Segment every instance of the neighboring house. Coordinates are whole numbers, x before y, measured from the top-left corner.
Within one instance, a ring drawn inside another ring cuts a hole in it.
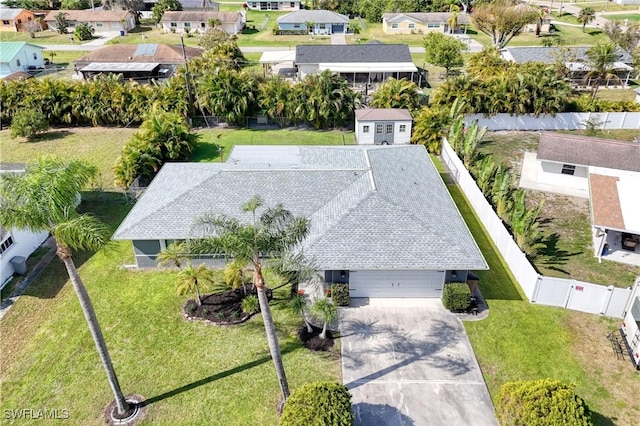
[[[178,66],[185,62],[182,47],[178,45],[174,46],[163,44],[116,44],[104,46],[77,59],[74,63],[74,67],[85,78],[90,78],[100,74],[122,74],[124,79],[161,79],[170,77]],[[187,60],[190,60],[201,55],[204,50],[186,45],[183,50]]]
[[[30,22],[36,22],[37,18],[36,14],[34,12],[24,9],[20,9],[0,8],[0,19],[1,23],[0,27],[0,31],[17,32],[27,32],[25,25]],[[40,24],[40,29],[42,29],[42,25]]]
[[[278,29],[285,31],[303,31],[317,35],[329,35],[335,33],[339,33],[343,34],[347,32],[349,20],[348,16],[331,11],[325,10],[303,10],[292,12],[277,18]],[[306,27],[310,24],[311,28]]]
[[[441,297],[444,282],[465,281],[469,270],[487,269],[487,264],[424,147],[418,144],[391,147],[337,146],[236,146],[225,163],[166,163],[113,235],[114,240],[132,240],[136,262],[138,267],[156,267],[157,254],[173,241],[203,236],[193,225],[206,213],[235,217],[244,222],[251,222],[251,215],[240,208],[243,203],[257,194],[267,207],[280,203],[294,215],[309,218],[310,231],[300,248],[314,263],[327,282],[348,282],[351,297]],[[225,257],[220,253],[211,256],[219,266]]]
[[[214,21],[218,22],[217,26],[229,34],[236,34],[242,31],[246,21],[244,13],[240,12],[221,12],[213,11],[209,12],[197,11],[168,11],[163,14],[160,22],[165,33],[172,32],[180,33],[187,32],[204,32],[210,27],[209,22]]]
[[[450,28],[449,21],[453,14],[449,12],[437,12],[435,13],[387,13],[383,14],[382,30],[387,34],[402,34],[423,33],[433,31],[445,33],[456,33],[461,32],[466,33],[468,27],[471,22],[467,13],[458,13],[457,17],[458,25],[457,29]]]
[[[94,28],[96,34],[121,31],[127,32],[135,28],[136,22],[136,17],[133,12],[124,10],[53,10],[48,13],[44,19],[52,31],[56,31],[56,21],[55,16],[60,13],[64,13],[68,26],[68,30],[71,34],[77,25],[84,22]]]
[[[23,42],[2,42],[0,49],[0,78],[3,78],[15,72],[21,71],[34,70],[38,68],[44,68],[43,47],[34,44]]]
[[[621,327],[622,333],[627,343],[634,364],[639,371],[640,369],[640,286],[636,281],[636,284],[632,291]]]
[[[539,22],[534,23],[526,24],[522,32],[531,32],[535,33],[539,27],[540,34],[548,34],[551,32],[553,16],[549,14],[548,9],[542,9],[543,13],[541,17]]]
[[[592,70],[589,64],[589,59],[586,53],[590,47],[584,47],[508,47],[501,50],[501,56],[505,59],[518,63],[537,62],[542,62],[548,64],[564,63],[571,74],[570,78],[573,85],[578,86],[591,86],[591,80],[586,78],[587,74]],[[610,79],[601,83],[603,85],[628,85],[631,76],[633,60],[632,56],[624,50],[618,49],[618,60],[614,62],[611,71],[618,79]]]
[[[357,143],[362,145],[371,144],[381,145],[406,144],[410,142],[412,122],[412,117],[408,110],[404,109],[381,109],[371,108],[369,109],[357,109],[355,112],[355,130]]]
[[[269,1],[245,1],[245,3],[250,10],[269,11],[294,11],[303,9],[300,0],[273,0]]]
[[[25,263],[27,258],[48,238],[48,232],[33,233],[29,231],[13,229],[11,231],[0,227],[0,287],[2,289],[15,272],[25,274]],[[6,164],[0,164],[0,173],[24,173],[24,165],[18,164]]]
[[[408,45],[398,44],[371,43],[359,45],[296,45],[296,55],[294,63],[299,80],[313,73],[317,73],[327,70],[337,73],[354,85],[371,85],[375,83],[381,83],[392,77],[398,79],[405,78],[421,85],[424,80],[412,60]]]

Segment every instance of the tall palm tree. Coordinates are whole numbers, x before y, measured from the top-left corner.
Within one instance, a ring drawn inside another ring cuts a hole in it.
[[[106,246],[109,241],[111,231],[105,224],[89,214],[78,214],[75,209],[80,191],[93,179],[98,176],[98,168],[78,160],[67,160],[49,156],[45,156],[38,159],[37,163],[29,166],[24,174],[3,174],[0,178],[0,225],[4,228],[24,229],[34,232],[47,231],[55,238],[58,256],[64,264],[79,301],[115,399],[118,413],[124,416],[130,408],[121,390],[97,317],[86,289],[72,259],[72,250],[98,250]]]
[[[589,64],[591,69],[585,76],[585,81],[591,81],[591,100],[595,99],[599,87],[603,81],[612,80],[621,80],[616,74],[612,72],[613,66],[619,55],[616,51],[616,44],[611,42],[607,43],[600,43],[590,48],[586,51],[586,54],[589,59]]]
[[[311,310],[314,316],[323,322],[323,328],[320,337],[325,340],[326,336],[327,328],[328,324],[334,321],[338,318],[338,312],[336,307],[330,299],[325,297],[319,299],[311,306]]]
[[[582,30],[584,33],[586,25],[592,22],[596,18],[595,11],[592,7],[584,7],[579,13],[578,18],[577,18],[580,23],[582,23]]]
[[[262,200],[256,195],[242,206],[242,210],[250,215],[251,221],[248,225],[235,218],[207,214],[196,223],[196,227],[201,229],[206,236],[205,240],[197,244],[201,250],[210,253],[222,253],[243,262],[252,264],[254,271],[254,287],[256,288],[271,356],[274,363],[284,403],[290,394],[274,323],[265,289],[265,280],[263,274],[263,258],[281,258],[306,237],[310,228],[307,218],[295,217],[281,205],[265,209],[258,218],[258,211],[262,206]]]
[[[188,262],[186,266],[179,271],[176,281],[176,290],[178,294],[183,294],[194,291],[196,298],[196,302],[198,306],[202,305],[201,291],[201,286],[206,286],[214,281],[212,271],[208,269],[204,263],[203,263],[196,267],[193,266],[191,262]]]
[[[452,34],[456,32],[458,28],[459,22],[459,14],[458,10],[451,10],[451,14],[450,15],[447,19],[447,24],[449,28],[449,33]]]

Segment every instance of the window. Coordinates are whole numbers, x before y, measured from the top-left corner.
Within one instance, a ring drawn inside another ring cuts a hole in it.
[[[439,29],[440,27],[440,23],[427,23],[427,28],[432,29]]]
[[[177,27],[177,23],[175,22],[171,22],[170,25],[172,27]]]
[[[201,24],[201,28],[206,28],[206,24],[204,22],[202,23]]]
[[[382,130],[383,128],[382,124],[376,124],[376,134],[382,134]]]
[[[97,22],[95,23],[96,27],[102,27],[103,25],[103,23],[101,22]]]
[[[409,29],[415,29],[415,23],[409,23],[408,26]]]
[[[20,20],[19,18],[17,21],[18,24],[21,24],[22,22],[21,18]]]
[[[368,125],[363,125],[363,133],[369,133],[370,129],[370,126]]]
[[[291,8],[295,8],[295,2],[290,2],[290,6]]]
[[[300,27],[300,24],[294,24],[293,27],[295,29],[300,29],[301,25]]]
[[[2,23],[4,25],[10,25],[10,21],[8,20],[3,20]]]
[[[397,23],[392,23],[391,26],[392,29],[397,29],[399,28],[399,24]]]
[[[0,255],[2,254],[14,244],[14,241],[11,235],[8,235],[6,239],[0,244]]]
[[[322,24],[318,24],[319,29],[325,29],[326,27],[326,25],[321,23]]]
[[[112,22],[111,27],[116,28],[120,28],[120,23],[118,22]]]
[[[188,28],[191,27],[191,23],[189,22],[185,22],[184,25],[184,27]]]
[[[17,59],[16,62],[16,66],[19,66],[17,67],[21,66],[21,63],[19,59]]]
[[[252,8],[256,8],[257,7],[257,3],[256,2],[252,2],[251,5]]]
[[[575,171],[575,165],[564,164],[562,167],[561,173],[564,174],[570,175],[574,175]]]
[[[33,59],[35,60],[39,59],[37,57],[37,53],[34,52],[33,55]]]
[[[399,127],[399,132],[404,133],[402,132],[406,132],[406,124],[400,124]]]
[[[393,133],[393,124],[386,124],[386,132],[384,133],[390,134],[388,133]]]

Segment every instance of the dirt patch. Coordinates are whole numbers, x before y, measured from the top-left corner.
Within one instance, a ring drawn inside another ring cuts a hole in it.
[[[326,338],[321,338],[320,335],[322,331],[321,329],[316,327],[312,327],[313,331],[310,333],[305,326],[300,329],[298,333],[298,336],[305,347],[311,350],[318,351],[331,351],[335,344],[333,334],[328,329],[326,333]]]
[[[255,291],[247,289],[246,293],[242,286],[241,288],[229,290],[219,293],[212,294],[202,297],[202,304],[198,305],[194,299],[188,300],[183,307],[183,314],[186,320],[203,320],[218,325],[232,325],[241,323],[247,321],[254,313],[243,313],[242,303],[245,298],[251,295],[258,295]],[[268,300],[272,299],[272,291],[268,288],[267,293]]]
[[[496,164],[505,164],[511,168],[518,176],[520,175],[524,153],[528,151],[536,152],[539,142],[539,132],[507,131],[496,131],[494,132],[488,132],[478,148],[478,152],[482,155],[492,155]]]
[[[577,389],[578,393],[589,402],[590,408],[620,426],[636,426],[640,417],[640,407],[637,403],[637,397],[640,393],[640,372],[636,371],[628,356],[623,360],[617,359],[609,341],[606,336],[609,332],[618,328],[621,320],[613,319],[572,311],[568,317],[567,327],[574,336],[572,347],[588,378],[597,385],[589,389]],[[598,422],[596,413],[596,424],[607,424],[606,420]]]

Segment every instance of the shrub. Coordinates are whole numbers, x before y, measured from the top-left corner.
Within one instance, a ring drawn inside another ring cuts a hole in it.
[[[547,378],[538,380],[510,382],[503,385],[498,396],[497,412],[501,425],[521,425],[534,426],[538,425],[587,426],[592,425],[589,408],[583,400],[574,393],[573,387],[556,380]]]
[[[76,27],[74,34],[75,37],[82,41],[91,40],[95,31],[95,29],[85,22],[80,22]]]
[[[306,426],[321,425],[344,426],[353,425],[353,418],[351,410],[351,396],[346,387],[338,383],[330,382],[317,382],[304,385],[293,392],[286,402],[279,425],[286,426],[293,426],[302,425]]]
[[[466,283],[447,283],[444,288],[443,295],[443,303],[445,308],[451,310],[458,310],[460,311],[468,309],[470,302],[470,289]]]
[[[30,139],[34,137],[39,133],[47,132],[49,124],[44,114],[39,109],[29,109],[25,108],[17,111],[14,116],[12,121],[10,134],[12,138],[19,137],[24,137]]]
[[[332,298],[334,302],[337,306],[349,306],[350,303],[349,286],[347,283],[331,283],[331,290]]]
[[[258,297],[254,295],[249,295],[251,296],[248,296],[242,300],[242,309],[244,312],[249,314],[254,313],[259,311],[259,302]]]

